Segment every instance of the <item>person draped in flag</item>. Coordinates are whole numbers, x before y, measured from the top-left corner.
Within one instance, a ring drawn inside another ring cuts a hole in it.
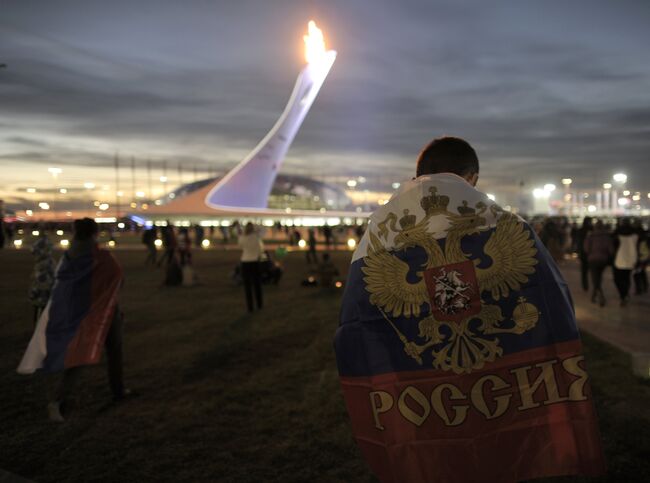
[[[31,374],[38,370],[51,373],[63,371],[62,378],[48,406],[49,419],[63,421],[83,366],[99,363],[103,347],[106,351],[109,384],[115,401],[120,400],[130,393],[123,385],[122,348],[122,314],[118,307],[118,295],[123,279],[121,267],[111,253],[97,246],[98,226],[90,217],[74,221],[74,238],[69,249],[65,253],[56,271],[55,282],[50,299],[39,320],[34,333],[17,371],[23,374]]]
[[[341,385],[355,438],[371,470],[384,482],[515,482],[544,476],[603,473],[605,467],[593,403],[570,293],[551,256],[526,221],[504,209],[476,188],[480,165],[475,150],[461,138],[445,137],[433,140],[419,155],[415,179],[402,184],[393,197],[370,217],[370,223],[353,256],[334,342]]]

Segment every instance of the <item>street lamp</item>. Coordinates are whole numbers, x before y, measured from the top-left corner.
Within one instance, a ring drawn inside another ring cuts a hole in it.
[[[556,188],[556,186],[554,184],[550,183],[546,184],[545,184],[543,188],[544,190],[550,193],[554,191]]]

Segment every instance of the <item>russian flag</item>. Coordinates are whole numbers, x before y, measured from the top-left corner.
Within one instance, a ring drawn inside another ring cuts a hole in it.
[[[99,363],[105,340],[116,310],[118,293],[122,283],[122,270],[112,254],[105,250],[97,248],[96,244],[76,256],[71,255],[75,241],[72,248],[63,255],[56,272],[56,279],[50,299],[39,320],[22,360],[16,371],[22,374],[30,374],[40,369],[50,373],[73,367]]]
[[[458,176],[442,174],[423,176],[403,185],[390,202],[374,213],[350,267],[335,344],[341,386],[356,439],[372,471],[384,482],[520,481],[545,476],[577,474],[599,475],[605,468],[590,387],[569,290],[551,257],[524,220],[502,209]]]

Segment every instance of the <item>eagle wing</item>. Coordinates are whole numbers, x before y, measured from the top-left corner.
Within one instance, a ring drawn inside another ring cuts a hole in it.
[[[386,250],[378,239],[373,233],[369,233],[370,239],[369,254],[364,258],[365,266],[361,268],[365,276],[366,289],[370,294],[370,302],[396,317],[404,316],[409,317],[420,315],[420,306],[429,301],[426,283],[422,277],[419,282],[411,283],[407,281],[407,275],[409,271],[409,265]]]
[[[530,275],[536,271],[534,267],[537,263],[535,243],[525,225],[512,214],[503,214],[497,223],[496,228],[484,247],[484,252],[492,259],[492,264],[485,269],[477,268],[477,279],[481,291],[490,291],[492,296],[496,300],[509,295],[510,290],[519,290],[522,284],[527,282]]]

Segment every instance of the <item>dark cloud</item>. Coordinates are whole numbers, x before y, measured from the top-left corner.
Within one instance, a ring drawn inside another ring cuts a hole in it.
[[[111,166],[115,152],[172,163],[230,166],[253,147],[273,124],[283,108],[300,65],[300,34],[307,18],[317,17],[340,56],[289,152],[286,169],[307,173],[320,170],[325,161],[335,172],[379,172],[408,177],[419,149],[434,135],[453,134],[464,136],[476,145],[485,166],[484,175],[496,185],[568,176],[598,185],[614,169],[623,169],[640,185],[649,186],[650,118],[650,55],[645,47],[650,43],[648,2],[625,1],[619,8],[608,2],[480,2],[374,1],[313,3],[285,1],[183,2],[70,1],[42,4],[27,0],[6,5],[0,23],[0,60],[10,66],[0,72],[0,126],[5,134],[0,160],[91,166]],[[41,15],[32,15],[37,4]]]

